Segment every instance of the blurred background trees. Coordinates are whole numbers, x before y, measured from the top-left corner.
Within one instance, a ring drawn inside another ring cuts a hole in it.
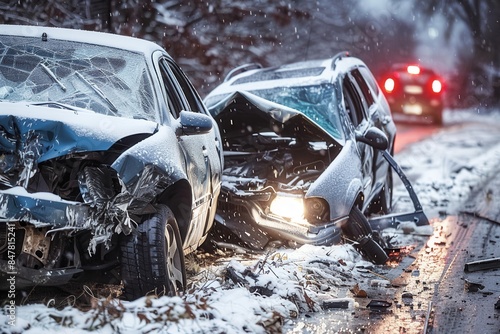
[[[453,40],[454,34],[459,30],[461,43],[457,46],[458,52],[456,71],[451,74],[451,79],[454,84],[451,88],[450,94],[457,97],[453,102],[457,104],[474,105],[479,104],[486,106],[500,104],[500,44],[497,37],[500,30],[500,1],[496,0],[427,0],[420,3],[415,9],[421,12],[427,20],[440,15],[446,22],[443,33],[447,41]],[[461,92],[462,96],[458,98]]]
[[[499,97],[500,44],[495,42],[495,35],[500,29],[497,19],[500,15],[500,2],[493,0],[428,0],[424,1],[368,0],[319,1],[301,0],[248,0],[242,1],[224,0],[48,0],[0,0],[0,24],[30,24],[112,32],[152,40],[163,46],[176,60],[192,80],[203,96],[216,86],[232,68],[245,63],[255,62],[270,66],[296,61],[330,57],[340,51],[346,50],[364,60],[377,77],[394,62],[416,62],[432,67],[449,81],[447,87],[449,104],[456,107],[466,107],[478,104],[496,104]]]

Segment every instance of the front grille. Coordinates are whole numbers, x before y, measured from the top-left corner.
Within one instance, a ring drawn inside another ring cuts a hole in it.
[[[218,203],[217,210],[223,212],[224,214],[231,215],[235,215],[239,213],[248,213],[248,211],[246,207],[242,205],[231,203],[224,200],[219,200]]]

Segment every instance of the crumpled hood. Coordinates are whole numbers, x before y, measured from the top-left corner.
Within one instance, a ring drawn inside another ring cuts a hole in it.
[[[238,91],[226,98],[216,105],[212,107],[210,111],[216,120],[223,137],[239,136],[268,131],[273,131],[283,137],[288,137],[299,138],[305,141],[319,142],[320,141],[332,142],[337,140],[317,124],[305,115],[299,111],[267,100],[250,93]]]
[[[153,122],[144,120],[127,119],[95,113],[91,111],[77,111],[18,103],[0,102],[0,155],[4,157],[15,152],[34,155],[29,158],[35,161],[40,162],[73,153],[91,151],[105,151],[122,138],[136,134],[153,134],[157,128],[157,124]]]

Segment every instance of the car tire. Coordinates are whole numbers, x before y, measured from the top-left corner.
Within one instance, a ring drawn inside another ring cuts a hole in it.
[[[176,295],[185,289],[186,283],[186,274],[183,247],[177,222],[171,210],[165,205],[159,205],[156,213],[146,218],[137,228],[136,232],[121,238],[121,272],[124,288],[123,297],[128,300],[133,300],[149,294],[162,295]]]
[[[379,243],[372,236],[373,232],[368,221],[359,208],[353,207],[350,213],[348,222],[342,226],[342,231],[347,239],[354,243],[355,248],[365,257],[375,264],[384,264],[388,259],[388,255]]]

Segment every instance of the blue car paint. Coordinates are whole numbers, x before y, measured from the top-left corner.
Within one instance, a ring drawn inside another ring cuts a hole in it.
[[[78,230],[83,228],[85,222],[87,222],[92,215],[90,206],[80,203],[54,199],[49,199],[45,198],[43,193],[38,196],[35,194],[23,194],[14,192],[10,190],[6,191],[0,189],[0,221],[14,222],[19,221],[29,221],[37,227],[51,226],[55,229],[61,228],[65,228]]]
[[[120,118],[89,112],[82,112],[29,105],[22,103],[14,103],[0,102],[0,110],[4,110],[0,116],[0,143],[2,147],[2,152],[16,152],[16,145],[27,147],[31,139],[36,137],[40,143],[38,147],[40,151],[36,162],[41,162],[72,153],[91,151],[106,151],[116,142],[126,136],[142,133],[153,134],[157,128],[157,124],[151,121]],[[39,116],[35,118],[34,114]]]
[[[29,179],[39,163],[74,153],[106,151],[124,136],[141,134],[152,137],[157,132],[158,124],[149,121],[119,118],[88,112],[79,112],[29,105],[22,103],[9,103],[1,102],[0,107],[11,110],[0,115],[0,169],[5,175],[11,170],[22,170],[16,178],[10,179],[4,175],[0,182],[9,189],[0,190],[0,222],[28,221],[37,227],[50,226],[56,229],[60,228],[76,230],[95,227],[104,222],[102,218],[108,216],[108,212],[103,212],[92,203],[82,203],[65,200],[55,195],[41,192],[32,194],[23,189],[26,179]],[[122,207],[125,217],[128,206],[123,203],[132,201],[133,197],[123,182],[122,194],[109,203]],[[124,174],[140,176],[140,172],[133,169],[125,169],[118,162],[116,166]],[[106,131],[106,127],[98,125],[110,124],[119,131]],[[141,171],[145,170],[145,162],[137,166]],[[26,117],[35,113],[41,117]],[[147,198],[144,192],[139,194],[141,198]],[[130,157],[121,161],[131,161]],[[108,208],[112,215],[112,208]],[[154,187],[147,190],[153,191]],[[148,197],[154,197],[155,193]],[[131,181],[132,177],[126,179]]]

